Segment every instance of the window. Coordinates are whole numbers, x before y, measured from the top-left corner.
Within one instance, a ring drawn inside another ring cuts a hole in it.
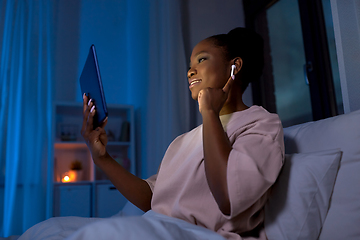
[[[252,28],[264,37],[265,45],[265,64],[263,76],[261,80],[252,84],[254,104],[265,106],[268,111],[278,113],[283,123],[284,127],[337,115],[342,109],[341,95],[335,93],[335,86],[339,87],[337,93],[341,94],[338,73],[331,69],[337,69],[336,53],[334,42],[331,38],[332,22],[328,16],[329,12],[326,0],[280,0],[276,1],[266,0],[243,0],[247,27]],[[326,13],[327,18],[324,17],[324,8]]]

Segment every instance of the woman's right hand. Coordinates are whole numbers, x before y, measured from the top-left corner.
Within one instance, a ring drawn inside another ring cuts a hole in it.
[[[81,133],[91,153],[93,160],[95,164],[107,155],[106,146],[108,141],[107,137],[106,132],[104,128],[107,123],[107,117],[99,128],[98,126],[94,131],[93,126],[93,119],[96,111],[95,106],[85,93],[83,96],[83,122],[82,126]]]

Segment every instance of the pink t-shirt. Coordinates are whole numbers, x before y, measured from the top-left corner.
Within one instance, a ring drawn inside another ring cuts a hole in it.
[[[262,224],[264,219],[263,208],[268,196],[269,189],[277,178],[283,164],[284,154],[283,132],[281,122],[276,114],[271,114],[261,107],[253,105],[251,108],[220,117],[233,148],[229,155],[227,171],[228,189],[231,207],[231,215],[225,215],[221,212],[211,192],[206,179],[204,163],[202,133],[202,125],[176,138],[168,147],[157,174],[146,180],[150,186],[153,192],[151,207],[153,211],[183,220],[213,230],[228,239],[241,239],[246,238],[250,231]],[[265,237],[264,233],[261,233],[260,239]]]

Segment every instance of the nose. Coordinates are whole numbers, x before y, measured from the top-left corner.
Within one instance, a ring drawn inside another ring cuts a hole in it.
[[[196,74],[196,70],[195,69],[190,67],[187,73],[187,77],[190,78]]]

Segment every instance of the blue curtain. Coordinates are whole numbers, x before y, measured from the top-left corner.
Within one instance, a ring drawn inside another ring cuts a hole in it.
[[[40,221],[46,219],[46,211],[47,199],[46,192],[48,187],[47,182],[51,183],[51,179],[47,179],[47,159],[51,156],[52,96],[51,52],[52,48],[51,34],[52,24],[52,2],[45,0],[2,0],[0,4],[0,54],[1,58],[0,67],[0,122],[2,126],[0,136],[0,235],[5,236],[21,234],[25,230]]]
[[[137,172],[140,177],[146,178],[156,173],[165,151],[171,141],[180,134],[191,129],[197,123],[190,123],[190,106],[197,103],[191,99],[186,75],[189,59],[185,57],[185,49],[183,41],[183,29],[181,16],[183,4],[181,0],[124,0],[110,1],[82,0],[79,16],[79,36],[58,36],[58,41],[64,40],[78,44],[73,38],[79,39],[79,56],[74,53],[74,58],[79,58],[79,67],[76,71],[80,74],[91,43],[96,45],[107,103],[130,104],[136,108],[136,153],[138,162]],[[78,102],[82,101],[81,92],[77,83],[78,90],[76,97]],[[58,96],[65,96],[57,92],[64,90],[56,89]],[[197,106],[191,108],[197,113]],[[70,8],[71,4],[61,3]],[[68,88],[68,84],[63,84],[64,89]],[[64,24],[60,22],[57,26]]]
[[[1,0],[0,5],[0,64],[1,94],[0,123],[3,127],[0,133],[0,236],[6,236],[20,234],[33,225],[50,216],[51,199],[46,194],[51,192],[53,179],[46,176],[54,169],[48,169],[47,160],[53,159],[52,144],[52,110],[53,92],[52,85],[61,85],[61,77],[52,74],[53,56],[58,56],[59,52],[52,52],[55,40],[88,36],[82,30],[79,35],[63,36],[53,31],[55,23],[63,19],[58,16],[57,1],[39,0]],[[186,75],[188,60],[185,56],[181,22],[181,0],[126,0],[126,56],[126,68],[128,72],[127,87],[127,103],[135,106],[137,123],[137,152],[138,162],[142,164],[139,174],[144,178],[156,173],[165,151],[170,142],[178,135],[191,129],[194,124],[190,122],[191,104],[196,104],[190,97]],[[103,2],[92,1],[90,3],[102,6]],[[102,37],[104,29],[96,29]],[[90,1],[80,1],[84,4]],[[114,27],[118,31],[122,30]],[[110,43],[105,39],[105,43]]]
[[[144,179],[156,173],[166,149],[172,140],[177,136],[191,129],[195,124],[190,121],[191,104],[197,104],[191,99],[187,79],[187,62],[183,40],[181,13],[181,0],[154,0],[150,1],[144,0],[129,0],[127,12],[127,33],[129,54],[127,58],[129,73],[136,73],[136,81],[129,80],[129,102],[141,111],[139,118],[141,119],[136,127],[140,134],[136,135],[142,143],[138,143],[137,153],[142,155],[137,157],[141,162],[141,175]]]

